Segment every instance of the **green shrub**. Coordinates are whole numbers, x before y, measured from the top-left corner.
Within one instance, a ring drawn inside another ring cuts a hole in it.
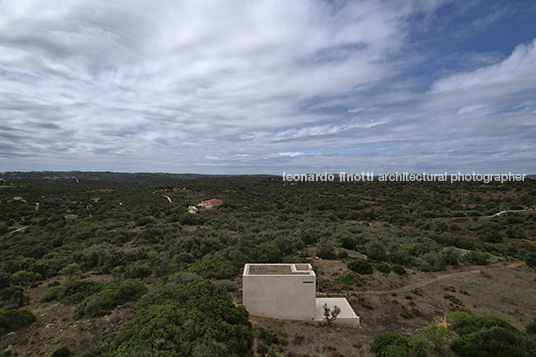
[[[495,326],[488,329],[483,329],[473,333],[467,334],[453,340],[450,344],[450,348],[457,354],[462,357],[477,357],[500,356],[532,356],[536,355],[536,341],[523,334],[518,334],[501,327]]]
[[[402,266],[398,265],[396,265],[391,268],[393,272],[394,272],[399,275],[403,275],[407,274],[406,270]]]
[[[109,284],[107,283],[102,283],[91,280],[77,281],[69,279],[61,286],[61,290],[58,290],[57,297],[62,303],[67,304],[77,303],[82,301],[86,298],[94,294],[99,292]]]
[[[451,350],[455,352],[458,355],[463,357],[465,356],[470,357],[474,357],[478,356],[479,351],[477,346],[474,341],[475,337],[473,334],[467,334],[469,335],[462,336],[451,341],[450,346]]]
[[[195,273],[205,278],[210,279],[228,279],[234,276],[238,273],[238,269],[229,262],[220,260],[218,259],[212,258],[210,259],[206,259],[198,260],[191,264],[187,271]]]
[[[366,261],[362,259],[357,259],[350,261],[347,265],[348,268],[360,274],[372,274],[373,272],[373,267]]]
[[[83,316],[93,317],[104,316],[110,314],[113,308],[128,301],[135,301],[148,291],[146,287],[139,281],[130,279],[125,279],[118,283],[112,285],[98,293],[88,297],[82,303],[73,313],[74,318],[79,318]]]
[[[11,357],[12,355],[11,349],[9,348],[1,352],[0,353],[0,357]]]
[[[62,287],[60,286],[55,286],[45,291],[45,293],[41,296],[40,301],[42,303],[49,302],[53,300],[59,300],[59,294],[61,290],[62,292]]]
[[[119,303],[123,303],[129,301],[134,301],[138,299],[142,296],[147,293],[148,289],[146,288],[144,284],[136,280],[129,279],[125,279],[120,282],[109,287],[109,289],[113,289],[113,290],[117,291],[119,299]]]
[[[414,317],[414,315],[410,312],[405,310],[400,313],[400,316],[405,319],[410,319]]]
[[[21,270],[11,275],[11,280],[13,284],[18,285],[26,285],[37,280],[41,280],[42,278],[40,274],[38,273],[30,272],[25,270]]]
[[[404,356],[409,350],[409,345],[407,339],[395,333],[391,332],[386,332],[384,333],[380,333],[375,335],[372,343],[370,346],[371,351],[378,357]],[[391,354],[396,351],[399,354]]]
[[[536,318],[535,318],[526,326],[526,330],[527,334],[531,334],[536,335]]]
[[[494,315],[470,316],[464,312],[460,312],[458,313],[453,313],[449,316],[453,321],[451,325],[454,330],[460,335],[465,335],[477,332],[484,329],[488,329],[494,327],[500,327],[514,334],[520,335],[523,333],[514,326],[502,318]]]
[[[85,299],[82,303],[78,308],[74,310],[73,315],[74,318],[79,318],[83,316],[91,317],[91,318],[108,315],[114,307],[118,305],[117,301],[119,300],[117,292],[113,290],[109,289],[105,289],[99,293],[93,295]]]
[[[70,276],[80,270],[80,268],[79,264],[75,263],[73,263],[66,266],[58,272],[59,274],[64,275],[68,275]]]
[[[377,266],[376,269],[381,272],[387,274],[391,272],[391,267],[389,265],[385,264],[381,264]]]
[[[490,254],[488,253],[477,251],[471,251],[460,258],[460,261],[464,263],[479,265],[489,265]]]
[[[268,352],[269,350],[269,348],[265,345],[261,343],[261,344],[258,345],[257,348],[256,352],[260,355],[262,355]]]
[[[72,356],[72,352],[67,346],[63,346],[56,350],[55,350],[51,356],[52,357],[68,357]]]
[[[536,252],[531,252],[533,253],[528,253],[525,257],[525,261],[527,265],[527,266],[532,267],[536,267]]]
[[[152,269],[148,266],[145,264],[136,264],[135,266],[129,267],[124,275],[125,278],[143,279],[152,275]]]
[[[148,224],[151,224],[155,222],[153,218],[152,217],[144,216],[145,217],[140,217],[135,223],[136,226],[144,226]]]
[[[3,306],[16,307],[20,307],[24,306],[25,301],[24,292],[24,288],[17,286],[14,286],[3,289],[0,293],[0,300],[4,301]]]
[[[0,312],[0,336],[22,327],[26,327],[30,325],[36,321],[36,317],[30,311],[26,310],[8,310]]]
[[[246,356],[252,345],[253,337],[251,330],[251,325],[248,321],[249,315],[246,309],[241,306],[237,307],[233,305],[228,293],[223,289],[215,287],[210,281],[196,281],[186,284],[177,284],[173,283],[155,288],[138,302],[136,317],[129,328],[121,332],[114,341],[109,351],[110,356],[119,357],[153,355],[155,349],[165,349],[168,355],[175,355],[178,350],[185,356]]]
[[[221,289],[222,288],[226,291],[230,292],[234,292],[235,291],[235,287],[231,284],[225,283],[221,285]]]
[[[261,326],[259,329],[259,339],[261,339],[265,344],[269,346],[273,344],[277,344],[279,342],[277,337],[275,333],[270,329],[265,329]]]

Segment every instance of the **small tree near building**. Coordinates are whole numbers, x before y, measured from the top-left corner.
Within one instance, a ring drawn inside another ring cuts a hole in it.
[[[324,317],[326,321],[328,326],[331,326],[331,323],[336,320],[341,311],[341,309],[337,306],[336,305],[330,310],[326,303],[323,308],[324,310]]]
[[[359,281],[356,277],[352,272],[348,272],[348,273],[341,275],[339,275],[339,279],[343,286],[346,286],[347,290],[346,297],[348,298],[349,291],[351,287],[355,284],[359,282]]]

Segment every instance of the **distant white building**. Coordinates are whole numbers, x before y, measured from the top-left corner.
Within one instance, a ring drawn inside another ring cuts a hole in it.
[[[188,212],[192,214],[197,214],[199,211],[199,209],[195,206],[188,206]]]
[[[251,315],[276,318],[310,321],[324,321],[324,303],[331,309],[335,305],[341,308],[341,312],[334,323],[343,323],[353,325],[359,325],[359,318],[345,298],[316,298],[316,276],[310,264],[245,264],[243,278],[243,305]]]

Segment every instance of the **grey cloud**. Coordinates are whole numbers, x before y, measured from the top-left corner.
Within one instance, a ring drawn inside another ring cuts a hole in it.
[[[532,139],[531,112],[503,114],[504,109],[532,99],[534,44],[520,47],[504,60],[490,54],[460,55],[464,74],[453,68],[438,74],[430,92],[413,93],[416,78],[403,78],[407,70],[415,67],[415,59],[425,60],[428,53],[407,54],[413,30],[408,20],[417,13],[431,16],[443,1],[376,2],[272,1],[255,2],[239,1],[154,2],[142,1],[75,1],[53,5],[41,0],[20,0],[0,3],[0,91],[0,118],[5,164],[21,166],[13,157],[26,157],[28,169],[42,158],[52,165],[86,165],[83,169],[133,168],[137,171],[214,170],[235,171],[238,167],[265,172],[291,164],[314,169],[329,165],[334,168],[346,165],[395,168],[406,164],[415,168],[437,162],[479,161],[508,163],[489,156],[505,152],[525,163],[531,150],[527,143]],[[503,142],[478,155],[474,148],[502,135]],[[372,152],[345,150],[369,143],[388,146]],[[387,147],[396,142],[406,146]],[[428,149],[414,145],[422,142]]]

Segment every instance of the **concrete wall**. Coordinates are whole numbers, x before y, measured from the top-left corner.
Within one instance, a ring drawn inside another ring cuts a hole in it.
[[[342,324],[356,326],[360,325],[360,318],[356,314],[349,303],[346,298],[316,298],[316,316],[315,321],[325,321],[324,316],[324,304],[327,304],[328,308],[333,309],[334,306],[338,306],[341,310],[341,312],[333,323],[336,324]]]
[[[306,264],[291,264],[292,270],[292,274],[258,274],[254,275],[249,273],[249,266],[258,264],[247,264],[244,270],[243,281],[243,305],[248,311],[252,315],[277,318],[303,320],[314,320],[316,312],[315,294],[316,288],[316,277],[310,265]],[[282,266],[287,264],[272,264]]]

